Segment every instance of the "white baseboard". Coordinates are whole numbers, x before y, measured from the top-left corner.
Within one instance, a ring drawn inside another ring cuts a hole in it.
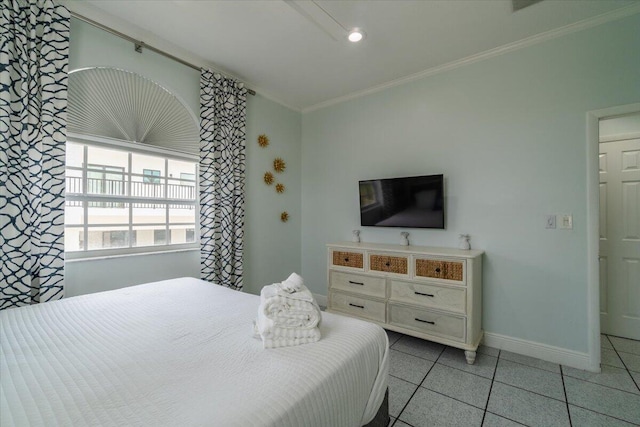
[[[328,301],[327,296],[318,294],[313,294],[314,298],[315,298],[317,303],[322,307],[327,307],[328,303]]]
[[[483,344],[487,346],[520,354],[579,369],[593,371],[594,369],[590,364],[589,354],[575,351],[540,343],[525,340],[488,332],[484,332]]]

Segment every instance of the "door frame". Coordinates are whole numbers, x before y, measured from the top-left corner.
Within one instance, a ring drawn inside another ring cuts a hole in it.
[[[599,120],[605,118],[625,115],[640,112],[640,103],[624,105],[586,112],[587,166],[587,256],[587,284],[588,288],[587,299],[588,345],[588,371],[600,372],[601,353],[600,348],[600,277],[598,256],[599,250],[599,147],[600,142],[599,133]]]

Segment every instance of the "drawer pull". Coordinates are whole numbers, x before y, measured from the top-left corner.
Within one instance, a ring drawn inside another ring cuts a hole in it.
[[[417,295],[432,297],[434,297],[434,295],[432,294],[423,293],[415,291],[414,293]]]
[[[385,265],[385,266],[389,267],[390,266],[390,262],[386,262]]]
[[[344,260],[345,262],[349,262],[349,258],[347,257],[345,257]]]
[[[365,308],[364,306],[351,303],[349,303],[349,306],[351,306],[363,309]]]
[[[360,282],[357,282],[349,280],[348,283],[356,285],[359,285],[364,286],[364,283]]]
[[[441,270],[439,267],[435,269],[436,274],[437,273],[440,273],[441,271]]]
[[[417,318],[416,318],[413,320],[420,322],[429,324],[434,325],[435,325],[435,322],[431,321],[428,321]]]

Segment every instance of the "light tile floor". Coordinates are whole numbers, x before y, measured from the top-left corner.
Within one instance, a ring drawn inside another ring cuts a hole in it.
[[[397,427],[446,426],[542,426],[546,427],[563,426],[587,427],[592,426],[640,426],[640,342],[602,334],[602,372],[597,374],[551,363],[530,357],[480,346],[474,366],[466,363],[463,351],[393,332],[387,331],[390,344],[389,408],[391,419],[389,426]]]

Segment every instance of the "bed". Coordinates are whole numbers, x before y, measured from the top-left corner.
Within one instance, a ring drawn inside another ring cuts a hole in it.
[[[324,312],[321,327],[322,339],[316,343],[292,347],[264,350],[260,340],[252,337],[252,322],[256,315],[260,297],[231,290],[193,278],[183,278],[141,285],[0,312],[0,426],[101,425],[112,426],[334,426],[386,425],[388,418],[387,406],[388,342],[384,329],[370,323]]]

